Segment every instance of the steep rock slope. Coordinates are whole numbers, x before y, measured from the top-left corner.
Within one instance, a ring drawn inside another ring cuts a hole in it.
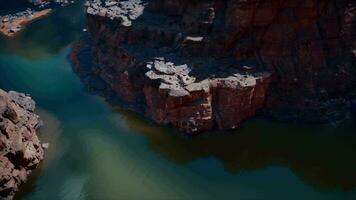
[[[177,0],[155,0],[105,1],[95,0],[86,2],[88,17],[88,35],[85,41],[75,47],[72,56],[75,68],[89,86],[102,90],[112,91],[124,101],[137,105],[141,105],[146,114],[156,122],[170,124],[184,131],[191,132],[207,130],[214,128],[226,129],[238,127],[241,122],[254,115],[258,109],[263,108],[270,113],[293,120],[298,119],[317,121],[325,121],[341,118],[350,110],[350,104],[344,97],[351,92],[354,83],[355,53],[355,3],[348,1],[286,0],[282,1],[262,0],[203,0],[199,1]]]
[[[0,199],[12,199],[19,186],[26,181],[27,177],[30,173],[39,163],[43,158],[44,152],[40,142],[36,134],[36,130],[40,125],[39,117],[35,114],[33,112],[35,108],[35,103],[31,98],[21,93],[11,92],[7,93],[0,89]]]

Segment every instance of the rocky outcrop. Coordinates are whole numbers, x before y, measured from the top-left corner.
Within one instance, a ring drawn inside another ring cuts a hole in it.
[[[350,102],[344,98],[351,91],[355,78],[355,4],[351,1],[330,1],[266,0],[262,1],[214,0],[195,1],[181,0],[153,0],[107,1],[93,0],[86,3],[88,22],[88,34],[86,42],[91,44],[84,52],[87,57],[92,57],[92,61],[75,55],[79,48],[75,48],[71,58],[75,61],[85,60],[85,65],[75,62],[75,69],[84,79],[104,83],[105,90],[111,90],[125,102],[142,105],[147,116],[160,123],[170,124],[181,130],[190,132],[206,130],[214,128],[227,129],[237,127],[245,120],[254,115],[258,109],[263,108],[267,113],[291,120],[303,119],[313,121],[327,121],[343,118],[350,109]]]
[[[188,52],[192,45],[198,44],[203,41],[203,37],[189,36],[185,37],[180,34],[180,29],[173,27],[179,25],[173,21],[172,27],[162,28],[153,21],[154,16],[147,17],[141,22],[139,17],[143,17],[146,4],[139,1],[129,1],[115,2],[111,1],[104,4],[88,3],[87,8],[89,15],[89,31],[92,35],[93,53],[87,57],[94,57],[90,70],[85,70],[81,64],[75,64],[75,68],[78,73],[98,77],[124,101],[132,105],[138,104],[142,111],[151,119],[160,124],[169,124],[182,131],[191,133],[209,130],[214,128],[223,129],[229,129],[239,127],[241,122],[254,115],[259,108],[263,107],[265,96],[270,80],[270,74],[262,71],[248,71],[253,68],[227,58],[218,59],[200,56],[186,57],[180,52]],[[72,60],[78,60],[78,56],[73,55]],[[104,7],[109,5],[110,9]],[[111,29],[110,33],[105,31]]]
[[[36,134],[36,130],[41,124],[39,117],[35,114],[33,112],[35,108],[35,102],[29,97],[23,94],[15,92],[11,92],[7,93],[0,89],[0,199],[12,199],[19,186],[26,181],[27,177],[30,173],[39,163],[43,158],[44,152],[40,142]]]
[[[225,129],[230,129],[239,127],[241,122],[246,119],[255,115],[256,110],[261,108],[264,104],[265,95],[270,79],[268,73],[252,74],[242,74],[238,71],[219,69],[218,72],[225,72],[225,74],[213,73],[217,77],[200,80],[190,72],[192,69],[188,67],[193,65],[182,65],[178,66],[163,59],[156,59],[152,62],[148,62],[147,65],[148,70],[145,75],[147,80],[144,85],[143,89],[146,105],[146,114],[158,123],[171,124],[180,130],[185,132],[206,131],[214,128]],[[217,69],[223,65],[222,64],[215,67]]]

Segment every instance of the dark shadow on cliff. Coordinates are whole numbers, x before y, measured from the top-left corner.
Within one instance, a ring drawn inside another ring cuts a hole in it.
[[[236,174],[244,170],[250,170],[259,169],[273,165],[282,165],[290,168],[306,182],[322,190],[327,189],[346,191],[350,191],[356,189],[356,161],[354,158],[356,151],[356,141],[355,130],[350,123],[346,123],[341,126],[336,128],[326,127],[303,127],[296,124],[281,124],[257,119],[250,122],[238,130],[227,133],[212,133],[204,136],[200,136],[189,138],[185,138],[173,133],[172,129],[151,124],[141,117],[135,114],[117,108],[116,111],[120,113],[126,121],[130,129],[137,131],[145,136],[150,147],[167,159],[179,164],[183,164],[200,158],[213,156],[224,164],[226,170],[231,173]]]
[[[14,198],[14,200],[20,200],[27,195],[31,193],[31,192],[36,190],[36,182],[42,174],[43,170],[43,164],[40,164],[31,174],[28,178],[29,181],[23,185],[20,186],[19,190],[16,194]]]
[[[59,149],[61,149],[59,142],[59,137],[62,132],[60,128],[60,121],[52,114],[40,108],[37,108],[36,112],[44,122],[44,126],[39,129],[38,134],[40,140],[44,143],[49,143],[50,147],[47,149],[45,149],[45,153],[44,160],[40,163],[36,169],[32,171],[30,175],[27,179],[27,182],[20,186],[19,189],[14,198],[16,200],[26,199],[27,195],[31,194],[32,192],[37,190],[38,185],[38,180],[43,176],[45,169],[55,161],[58,157],[59,153]]]

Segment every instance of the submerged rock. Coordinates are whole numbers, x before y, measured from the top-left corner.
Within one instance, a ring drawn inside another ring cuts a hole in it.
[[[36,130],[40,121],[38,116],[33,113],[35,108],[35,102],[30,97],[23,94],[11,91],[12,92],[7,93],[0,89],[0,199],[12,199],[21,184],[25,183],[31,171],[36,168],[39,163],[43,159],[44,153],[41,143],[36,134]]]

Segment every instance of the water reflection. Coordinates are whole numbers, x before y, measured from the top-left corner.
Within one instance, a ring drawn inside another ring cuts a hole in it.
[[[323,127],[304,127],[296,125],[291,125],[267,122],[262,120],[257,120],[247,123],[245,127],[233,132],[233,134],[216,134],[205,136],[194,137],[189,139],[180,137],[178,134],[173,134],[171,129],[152,125],[144,119],[133,113],[117,108],[116,111],[120,113],[126,121],[130,129],[143,134],[147,139],[149,147],[161,154],[165,158],[180,164],[186,163],[199,158],[213,156],[222,162],[228,172],[236,174],[244,170],[260,169],[269,166],[282,165],[291,169],[306,182],[313,185],[322,190],[335,190],[350,191],[356,189],[356,161],[353,156],[356,154],[356,143],[354,132],[351,123],[346,123],[337,128]]]

